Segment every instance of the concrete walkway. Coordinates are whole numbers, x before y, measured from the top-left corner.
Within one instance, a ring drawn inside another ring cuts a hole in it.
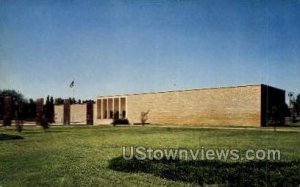
[[[220,126],[187,126],[181,125],[183,126],[177,125],[167,125],[151,124],[148,124],[144,125],[117,125],[117,127],[130,127],[141,127],[141,128],[145,127],[164,128],[176,128],[195,129],[218,129],[223,130],[221,129],[234,130],[245,130],[264,131],[274,131],[274,127],[246,127]],[[85,124],[78,125],[78,124],[66,126],[61,124],[57,124],[53,123],[55,124],[50,124],[50,127],[78,127],[78,126],[82,127],[87,126],[91,128],[92,127],[110,127],[114,126],[110,124],[106,125],[83,125]],[[296,125],[292,127],[287,126],[281,127],[276,127],[275,131],[278,132],[299,132],[300,134],[300,126]],[[27,127],[32,127],[39,126],[34,123],[25,123],[24,125],[25,129]],[[14,128],[16,124],[12,124],[12,126],[7,128]],[[5,127],[1,124],[0,125],[0,129],[1,127]]]
[[[274,127],[232,127],[228,126],[226,127],[216,126],[212,127],[208,126],[182,126],[176,125],[178,126],[172,125],[145,125],[148,127],[168,128],[183,128],[200,129],[220,129],[239,130],[248,130],[265,131],[274,131]],[[287,127],[276,127],[275,131],[284,132],[300,132],[300,126],[298,127],[291,127],[285,126]],[[133,126],[138,126],[136,125],[135,125]]]

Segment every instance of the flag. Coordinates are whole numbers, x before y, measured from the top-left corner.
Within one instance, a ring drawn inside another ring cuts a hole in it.
[[[70,88],[74,87],[74,79],[70,84],[69,86]]]

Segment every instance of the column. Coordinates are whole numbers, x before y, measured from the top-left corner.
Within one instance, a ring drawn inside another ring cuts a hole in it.
[[[103,99],[100,99],[100,119],[103,119]]]
[[[115,112],[115,98],[112,98],[112,102],[113,108],[112,107],[113,114],[112,118],[114,118]]]
[[[118,105],[119,103],[118,108],[119,114],[119,118],[122,119],[122,115],[121,106],[121,99],[119,96],[118,101]]]
[[[127,105],[127,97],[125,97],[125,118],[127,118],[127,112],[128,114]]]
[[[107,115],[106,119],[109,119],[109,107],[107,106],[109,106],[108,102],[109,104],[109,99],[107,97],[106,102],[106,109]]]

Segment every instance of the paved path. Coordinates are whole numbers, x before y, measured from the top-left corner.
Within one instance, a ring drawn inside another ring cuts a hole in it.
[[[183,126],[175,125],[158,125],[148,124],[144,126],[142,125],[116,125],[119,127],[147,127],[166,128],[181,128],[200,129],[219,129],[242,130],[246,130],[265,131],[274,131],[274,128],[272,127],[234,127],[226,126],[228,127],[214,126],[187,126],[181,125]],[[299,132],[300,134],[300,126],[293,127],[289,127],[287,126],[285,127],[276,127],[276,131],[279,132]],[[80,125],[74,125],[66,126],[59,124],[51,124],[50,127],[52,126],[61,127],[77,127]],[[33,127],[38,126],[34,123],[25,123],[24,125],[25,129],[27,127]],[[99,126],[108,127],[113,125],[96,125],[90,126],[92,125],[87,125],[89,127],[101,127]],[[12,127],[8,127],[10,128],[14,128],[15,125],[13,123]],[[0,124],[0,128],[3,127],[2,124]],[[86,126],[83,124],[81,125],[81,127]]]
[[[165,125],[145,125],[151,127],[155,127],[174,128],[186,128],[203,129],[223,129],[240,130],[248,130],[265,131],[274,131],[274,127],[239,127],[229,127],[231,126],[225,127],[218,127],[200,126],[185,126]],[[300,132],[300,126],[298,127],[276,127],[276,131],[285,132]]]

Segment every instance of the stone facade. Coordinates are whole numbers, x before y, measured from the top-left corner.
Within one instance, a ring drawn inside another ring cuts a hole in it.
[[[74,124],[86,124],[86,116],[87,108],[86,104],[71,104],[70,107],[70,118],[71,122],[69,123]]]
[[[130,124],[134,124],[141,123],[142,113],[147,118],[146,123],[162,125],[203,126],[247,126],[258,127],[267,125],[270,118],[270,110],[276,108],[276,120],[280,121],[284,119],[283,110],[285,103],[285,91],[265,85],[250,85],[246,86],[226,87],[217,88],[185,90],[149,93],[133,94],[111,96],[104,96],[98,97],[93,107],[93,121],[95,125],[106,124],[111,124],[114,117],[128,119]],[[71,117],[71,124],[82,124],[86,123],[86,104],[73,104],[70,109]],[[57,121],[61,121],[63,115],[59,114],[63,111],[62,106],[55,106],[55,113]]]
[[[86,108],[87,110],[86,104],[71,104],[70,107],[70,124],[86,124]],[[61,105],[55,105],[55,109],[54,107],[55,113],[55,123],[58,124],[64,124],[64,106],[63,104]]]
[[[64,120],[63,118],[64,112],[64,105],[55,105],[54,108],[54,119],[55,123],[59,124],[63,124]]]
[[[126,115],[124,117],[128,119],[131,124],[141,123],[143,114],[146,114],[147,122],[151,124],[168,125],[215,126],[250,126],[255,127],[266,126],[270,117],[268,113],[269,109],[274,107],[280,112],[276,115],[281,119],[285,118],[282,114],[285,100],[285,91],[265,85],[249,85],[245,86],[227,87],[201,89],[185,90],[149,93],[134,94],[104,97],[102,96],[97,98],[97,112],[101,107],[102,111],[101,114],[112,113],[108,111],[120,110],[120,106],[115,108],[111,101],[119,100],[125,98],[124,107]],[[109,123],[112,117],[108,115],[98,115],[98,123],[102,124]]]
[[[141,120],[141,112],[145,112],[149,111],[147,122],[157,124],[187,125],[228,126],[260,126],[261,86],[243,86],[241,87],[218,88],[212,89],[204,89],[180,91],[176,91],[157,93],[141,94],[131,95],[127,96],[128,119],[132,123],[139,123]]]

